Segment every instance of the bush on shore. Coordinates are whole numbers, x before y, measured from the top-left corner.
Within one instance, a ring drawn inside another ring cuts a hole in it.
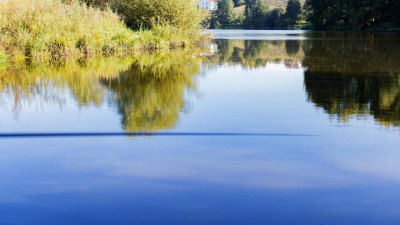
[[[206,15],[205,11],[201,10],[198,10],[198,0],[111,0],[111,4],[112,8],[122,15],[128,25],[134,29],[143,28],[153,28],[154,24],[167,24],[185,31],[189,33],[197,33],[201,28],[201,22],[205,19]]]
[[[87,5],[104,9],[109,8],[120,15],[130,29],[142,31],[145,30],[151,30],[153,35],[161,32],[164,35],[168,34],[166,37],[177,36],[184,45],[191,44],[196,44],[204,40],[205,36],[199,32],[205,28],[204,23],[207,16],[207,12],[203,10],[198,10],[198,0],[83,0]],[[176,40],[172,40],[172,45],[176,45]]]

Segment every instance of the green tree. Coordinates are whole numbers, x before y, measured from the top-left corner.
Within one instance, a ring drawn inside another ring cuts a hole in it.
[[[280,8],[275,8],[274,10],[268,11],[265,20],[265,26],[268,27],[282,27],[286,26],[286,22],[284,18],[285,17],[284,12],[284,10]]]
[[[289,0],[287,4],[285,16],[287,20],[290,25],[296,24],[301,18],[302,10],[301,4],[299,0]]]
[[[234,4],[232,0],[220,0],[218,3],[218,7],[217,14],[218,22],[224,27],[231,25],[234,22],[235,18],[234,8]]]
[[[391,22],[392,20],[395,24],[395,25],[399,27],[400,25],[400,0],[390,0],[390,6],[393,6],[389,8],[390,12],[389,15],[392,15]]]
[[[304,6],[305,16],[307,21],[311,22],[316,29],[339,29],[360,30],[371,26],[386,27],[393,27],[400,26],[400,0],[321,0],[307,0]]]
[[[262,0],[246,0],[245,17],[246,15],[246,24],[251,27],[256,27],[260,28],[261,27],[265,27],[265,23],[264,25],[266,13],[268,9],[268,6],[263,3]]]

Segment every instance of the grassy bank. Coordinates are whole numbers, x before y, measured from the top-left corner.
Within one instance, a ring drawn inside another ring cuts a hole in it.
[[[140,29],[136,31],[129,29],[117,14],[108,9],[101,10],[87,5],[76,0],[65,1],[59,0],[9,0],[0,2],[0,65],[4,54],[8,55],[8,59],[13,63],[24,62],[28,59],[36,61],[47,61],[64,57],[81,57],[87,55],[133,51],[140,49],[170,48],[180,46],[193,46],[203,38],[198,30],[198,36],[190,36],[178,27],[165,23],[155,22],[150,29]]]

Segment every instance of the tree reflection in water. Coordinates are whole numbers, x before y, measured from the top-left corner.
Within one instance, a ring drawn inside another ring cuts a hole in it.
[[[339,120],[346,121],[352,116],[362,116],[373,115],[376,120],[385,125],[400,125],[400,62],[398,59],[400,55],[400,48],[399,35],[395,33],[311,33],[314,40],[306,43],[303,47],[305,54],[303,65],[305,67],[304,78],[304,82],[309,101],[315,103],[318,107],[322,107],[325,111],[331,115],[336,116]],[[330,38],[330,41],[324,39],[328,34]]]
[[[245,68],[265,67],[269,63],[284,63],[287,68],[300,68],[301,63],[304,68],[304,84],[309,101],[322,108],[329,114],[336,117],[341,121],[348,121],[351,116],[362,117],[373,115],[380,124],[400,126],[400,60],[400,34],[396,33],[340,32],[310,32],[302,34],[307,40],[297,40],[293,39],[283,40],[264,40],[260,41],[244,40],[216,40],[219,51],[208,59],[215,64],[241,65]]]
[[[199,52],[179,51],[136,54],[134,57],[114,58],[100,58],[82,59],[77,62],[65,62],[59,65],[29,66],[17,68],[9,68],[0,72],[0,80],[1,102],[7,106],[11,105],[16,116],[23,109],[23,105],[41,104],[45,103],[63,106],[66,96],[70,91],[80,106],[99,106],[107,99],[115,105],[121,115],[123,128],[127,131],[152,131],[172,128],[179,119],[180,111],[187,111],[187,102],[185,98],[185,92],[196,89],[196,75],[199,71]]]
[[[239,65],[239,69],[265,68],[268,63],[283,63],[288,68],[304,68],[304,85],[309,101],[340,121],[347,121],[352,117],[364,117],[373,115],[376,121],[387,126],[391,125],[400,126],[400,53],[400,34],[395,33],[311,32],[300,35],[305,36],[298,40],[292,37],[286,40],[214,40],[219,50],[209,54],[203,65],[212,65],[214,69],[221,65]],[[196,89],[196,78],[200,71],[200,53],[186,50],[151,53],[143,53],[121,58],[100,58],[82,59],[77,62],[63,62],[54,67],[45,65],[8,68],[0,70],[0,95],[3,105],[12,106],[16,116],[22,108],[23,103],[33,104],[50,103],[62,106],[66,100],[65,95],[71,93],[81,107],[88,105],[101,106],[106,99],[116,108],[121,116],[122,127],[127,131],[153,131],[173,128],[179,119],[180,113],[188,108],[186,97],[187,91]]]
[[[154,131],[164,129],[173,128],[178,120],[180,112],[185,109],[186,102],[185,99],[185,92],[196,88],[195,76],[199,71],[199,64],[190,59],[186,59],[180,58],[181,62],[174,57],[167,56],[159,62],[151,62],[144,66],[142,61],[133,63],[129,69],[121,73],[118,77],[102,79],[102,84],[107,87],[112,91],[112,101],[117,106],[118,110],[122,117],[122,122],[123,126],[126,131],[140,131],[149,130]],[[164,66],[160,67],[158,63],[165,62],[165,60],[173,60],[170,66]]]

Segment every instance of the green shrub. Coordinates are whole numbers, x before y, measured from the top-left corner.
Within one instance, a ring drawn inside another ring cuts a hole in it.
[[[173,26],[189,33],[197,34],[203,28],[201,23],[205,18],[206,12],[198,9],[198,0],[110,0],[109,3],[112,8],[123,16],[128,26],[132,27],[134,29],[150,29],[159,24]]]

